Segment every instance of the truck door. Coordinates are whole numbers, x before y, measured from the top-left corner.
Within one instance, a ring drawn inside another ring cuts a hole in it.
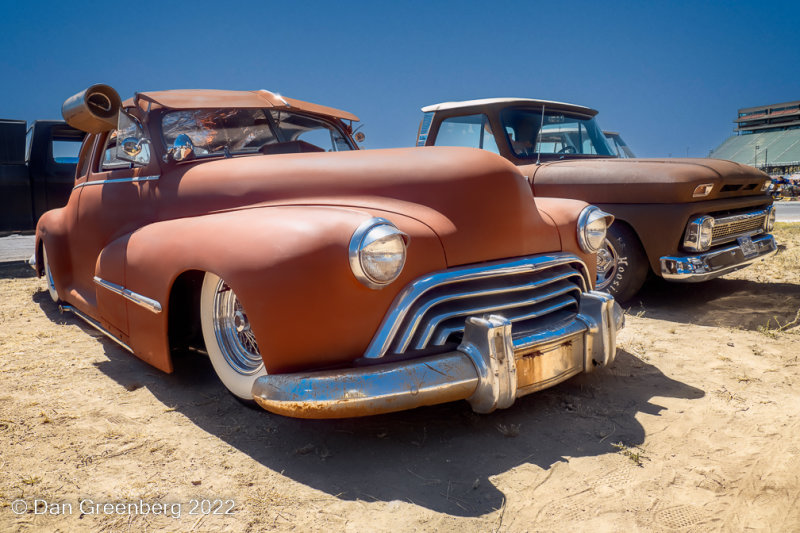
[[[33,223],[34,225],[45,211],[65,206],[74,185],[78,156],[85,133],[58,121],[36,121],[33,126],[28,158],[28,166],[30,174],[32,203],[33,207]]]
[[[25,230],[31,229],[33,225],[30,182],[28,169],[25,163],[25,150],[26,122],[15,120],[0,120],[0,231]]]

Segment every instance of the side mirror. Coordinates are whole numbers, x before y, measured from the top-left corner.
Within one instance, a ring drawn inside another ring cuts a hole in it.
[[[143,139],[138,139],[134,137],[128,137],[122,141],[122,151],[131,158],[135,157],[141,153],[143,144],[150,141]]]
[[[181,134],[177,136],[169,153],[172,160],[178,162],[189,160],[195,157],[195,151],[193,143],[188,135],[184,134]]]
[[[121,110],[118,117],[117,138],[123,140],[117,144],[117,158],[121,160],[130,162],[141,165],[147,165],[150,161],[150,141],[144,133],[143,129],[139,123],[135,118]]]
[[[364,141],[366,137],[364,133],[362,132],[357,132],[354,134],[354,138],[356,142],[360,143]]]

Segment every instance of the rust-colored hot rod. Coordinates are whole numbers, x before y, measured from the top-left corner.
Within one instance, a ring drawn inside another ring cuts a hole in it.
[[[595,254],[613,217],[579,200],[535,198],[525,178],[512,164],[495,155],[466,147],[359,151],[351,136],[354,114],[261,91],[184,90],[140,93],[123,102],[109,86],[95,85],[64,102],[63,115],[69,124],[88,133],[80,153],[74,188],[65,207],[44,213],[38,224],[33,265],[46,280],[51,297],[145,361],[166,372],[172,371],[171,353],[189,348],[207,353],[222,383],[238,398],[255,401],[269,411],[296,417],[319,418],[368,415],[464,399],[479,413],[510,406],[516,398],[612,361],[622,314],[611,296],[593,291]]]

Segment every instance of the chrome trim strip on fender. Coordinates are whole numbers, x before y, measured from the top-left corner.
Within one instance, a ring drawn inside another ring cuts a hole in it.
[[[155,175],[151,176],[146,176],[129,178],[125,178],[106,180],[87,181],[74,186],[73,190],[84,187],[89,186],[123,183],[136,183],[141,182],[156,181],[160,179],[160,175]]]
[[[126,350],[133,354],[133,350],[126,344],[112,334],[96,321],[72,306],[68,305],[60,305],[58,310],[62,313],[66,311],[70,312],[80,318],[89,325],[93,327]]]
[[[97,285],[120,295],[132,302],[154,313],[159,313],[163,310],[161,304],[155,300],[129,290],[120,285],[107,281],[95,276],[94,281]]]

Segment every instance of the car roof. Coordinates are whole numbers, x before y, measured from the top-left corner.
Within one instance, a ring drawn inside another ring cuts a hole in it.
[[[454,101],[441,103],[427,106],[422,108],[422,112],[430,112],[457,109],[516,106],[535,107],[557,108],[567,111],[572,111],[593,116],[599,111],[583,106],[561,102],[545,100],[524,98],[504,97],[502,98],[491,98],[461,101]]]
[[[333,117],[346,120],[359,121],[358,117],[349,112],[330,107],[290,98],[265,90],[244,91],[197,89],[152,91],[136,93],[134,98],[126,100],[123,104],[124,108],[139,105],[143,101],[153,103],[166,108],[175,109],[214,108],[259,108],[294,109]]]

